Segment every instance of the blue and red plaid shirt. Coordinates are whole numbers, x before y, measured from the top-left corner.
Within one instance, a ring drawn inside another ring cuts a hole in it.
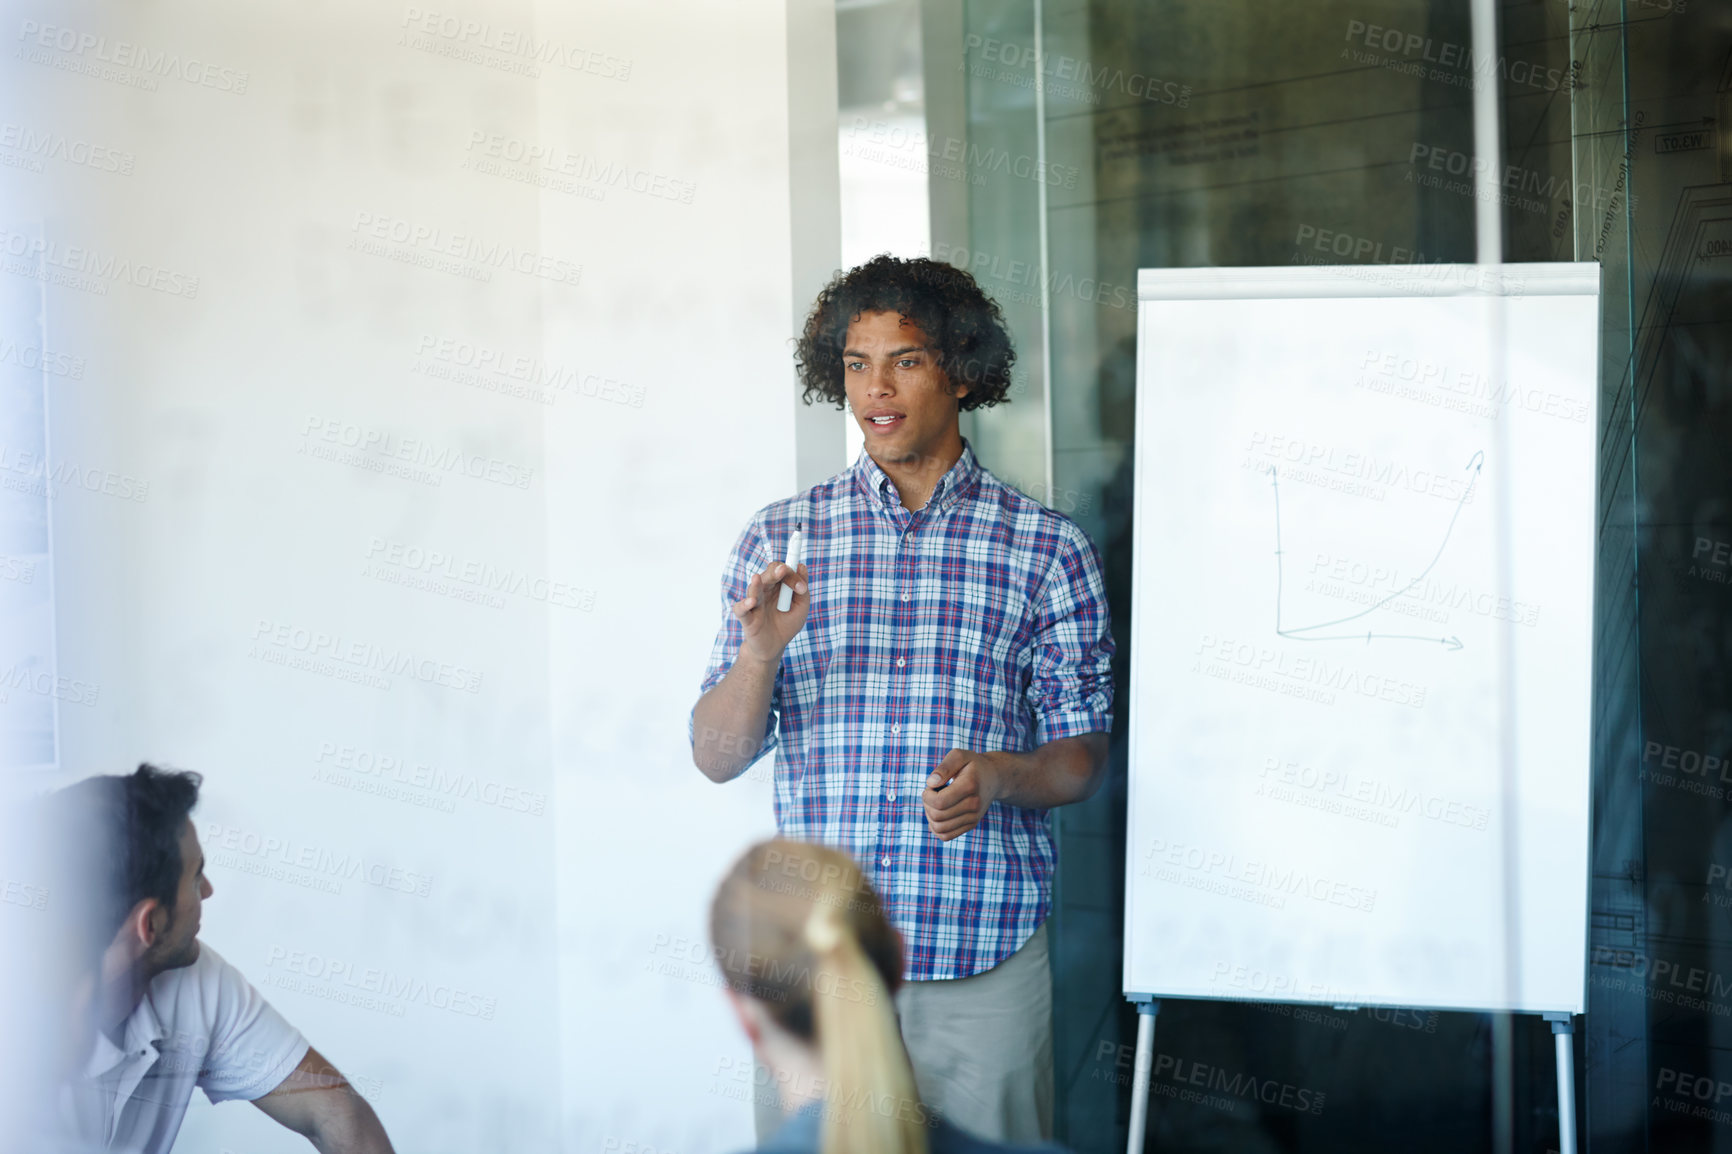
[[[733,667],[743,632],[728,606],[744,596],[749,578],[784,557],[791,531],[802,524],[812,600],[807,622],[785,650],[775,681],[766,736],[753,761],[776,747],[775,813],[782,836],[836,846],[862,863],[906,943],[908,980],[955,979],[988,970],[1018,950],[1048,915],[1055,853],[1045,811],[995,802],[974,830],[944,843],[929,830],[921,799],[927,776],[951,749],[1025,752],[1056,739],[1110,730],[1113,698],[1110,664],[1114,650],[1098,553],[1078,525],[1008,487],[980,466],[965,441],[963,454],[918,513],[903,509],[897,487],[864,450],[849,471],[756,513],[737,540],[722,581],[723,617],[701,689],[707,692]]]

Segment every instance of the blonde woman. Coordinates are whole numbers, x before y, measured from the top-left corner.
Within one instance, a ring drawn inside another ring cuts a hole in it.
[[[776,838],[751,846],[722,880],[711,909],[711,939],[730,1002],[792,1119],[757,1149],[782,1154],[982,1154],[1015,1151],[1059,1151],[1057,1146],[1010,1146],[978,1139],[951,1125],[922,1102],[899,1031],[893,996],[903,973],[902,939],[883,914],[877,895],[852,858],[828,847]]]

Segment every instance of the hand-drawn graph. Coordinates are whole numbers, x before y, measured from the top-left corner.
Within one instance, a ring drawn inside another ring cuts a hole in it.
[[[1420,586],[1442,557],[1464,506],[1471,498],[1484,462],[1484,451],[1475,452],[1465,468],[1471,476],[1454,508],[1435,552],[1423,569],[1403,587],[1359,611],[1336,619],[1306,625],[1284,627],[1282,617],[1284,583],[1282,537],[1278,469],[1271,464],[1269,471],[1274,502],[1275,549],[1277,576],[1275,615],[1275,633],[1288,640],[1312,642],[1335,641],[1362,641],[1368,644],[1374,640],[1411,641],[1440,644],[1454,652],[1464,647],[1459,637],[1386,633],[1369,630],[1365,632],[1318,634],[1319,630],[1334,629],[1364,617],[1388,605]]]
[[[1488,292],[1437,293],[1425,269],[1382,267],[1375,283],[1301,267],[1140,271],[1127,773],[1125,931],[1123,989],[1136,1000],[1162,997],[1576,1014],[1586,1004],[1591,865],[1593,617],[1601,305],[1595,264],[1522,265],[1523,292],[1502,294],[1503,341],[1487,339]],[[1265,904],[1269,863],[1330,883],[1330,899]],[[1513,401],[1478,410],[1469,395],[1505,385]],[[1377,891],[1373,908],[1351,907],[1351,887]]]

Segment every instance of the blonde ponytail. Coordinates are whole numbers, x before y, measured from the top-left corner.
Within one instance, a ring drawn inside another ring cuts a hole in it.
[[[820,1145],[821,1154],[926,1154],[926,1108],[921,1104],[900,1034],[891,997],[846,924],[834,911],[820,904],[806,923],[805,937],[816,962],[812,986],[815,1031],[826,1074],[825,1108]]]
[[[738,861],[720,886],[710,913],[714,954],[731,989],[759,1001],[779,1026],[818,1049],[825,1072],[821,1151],[825,1154],[928,1154],[928,1128],[937,1121],[919,1097],[898,1027],[891,993],[901,980],[901,943],[858,865],[845,854],[826,847],[778,839],[753,845]]]

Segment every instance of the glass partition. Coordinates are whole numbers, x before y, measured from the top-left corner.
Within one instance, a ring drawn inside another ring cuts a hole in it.
[[[1726,1037],[1732,1013],[1732,784],[1728,671],[1732,512],[1726,381],[1732,343],[1732,31],[1718,6],[1662,0],[1618,4],[1500,3],[1497,60],[1476,58],[1466,4],[1330,2],[1274,7],[1219,0],[968,3],[928,0],[924,18],[929,127],[960,125],[965,205],[933,175],[933,253],[969,267],[1005,305],[1025,359],[1014,406],[977,416],[971,433],[989,466],[1018,482],[1050,472],[1041,500],[1079,520],[1103,552],[1122,657],[1128,632],[1137,273],[1138,268],[1471,261],[1474,254],[1473,91],[1497,85],[1503,146],[1496,178],[1506,261],[1598,261],[1603,269],[1594,747],[1594,865],[1588,1011],[1577,1040],[1583,1148],[1732,1149],[1732,1116],[1697,1091],[1732,1085]],[[1159,1049],[1314,1090],[1328,1105],[1315,1114],[1250,1102],[1210,1105],[1155,1099],[1148,1142],[1161,1150],[1327,1150],[1404,1148],[1493,1149],[1493,1021],[1483,1014],[1296,1014],[1267,1006],[1169,1002],[1159,1018]],[[1135,1020],[1119,989],[1124,868],[1123,737],[1116,738],[1115,782],[1089,803],[1055,811],[1060,857],[1053,924],[1060,1138],[1083,1151],[1123,1148]],[[1558,1127],[1552,1039],[1537,1018],[1516,1018],[1507,1036],[1513,1149],[1554,1149]],[[948,98],[933,79],[960,79]]]

